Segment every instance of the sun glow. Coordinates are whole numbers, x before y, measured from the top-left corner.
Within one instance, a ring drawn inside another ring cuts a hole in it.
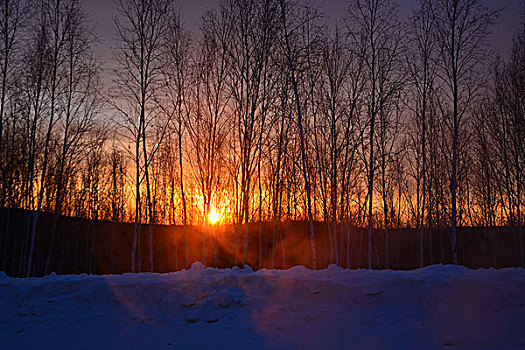
[[[208,220],[212,225],[217,223],[220,219],[220,217],[218,213],[212,208],[208,216]]]

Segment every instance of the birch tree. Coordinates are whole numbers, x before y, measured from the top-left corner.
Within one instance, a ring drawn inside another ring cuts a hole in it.
[[[506,158],[503,167],[512,169],[508,174],[512,179],[512,183],[508,197],[508,203],[509,211],[516,214],[511,216],[510,224],[518,227],[517,237],[516,241],[519,247],[518,252],[520,263],[525,265],[524,238],[522,217],[523,195],[524,158],[525,144],[524,140],[525,136],[525,29],[521,29],[514,37],[512,49],[508,60],[497,66],[495,72],[495,99],[494,103],[497,107],[496,116],[496,122],[491,129],[493,134],[495,130],[500,130],[498,153]]]
[[[0,3],[0,102],[0,149],[4,149],[5,125],[7,121],[6,105],[10,97],[9,95],[16,92],[11,88],[16,70],[19,65],[20,51],[25,27],[27,24],[29,10],[26,1],[16,0],[5,0]],[[8,154],[5,151],[0,156],[0,177],[6,176],[4,173]],[[9,190],[5,188],[7,181],[3,181],[0,185],[0,203],[3,203],[5,194]]]
[[[195,194],[201,197],[202,201],[198,207],[198,215],[204,227],[208,226],[207,221],[214,200],[217,196],[222,185],[221,181],[222,173],[225,168],[226,158],[233,156],[225,152],[227,145],[232,112],[229,105],[231,98],[227,85],[227,81],[230,68],[230,57],[228,51],[231,40],[231,12],[224,8],[217,10],[211,10],[203,16],[202,37],[196,45],[196,56],[193,68],[193,86],[191,98],[191,112],[186,123],[189,140],[188,156],[195,188]],[[207,227],[208,237],[204,237],[203,252],[203,262],[207,263],[208,243],[215,244],[212,235],[211,228]]]
[[[243,0],[239,1],[226,1],[223,5],[232,12],[232,41],[228,49],[230,56],[231,66],[229,83],[232,95],[232,104],[234,111],[235,139],[239,153],[240,177],[240,192],[242,199],[242,219],[245,228],[243,242],[242,264],[246,261],[247,250],[249,242],[248,231],[248,225],[250,221],[250,204],[252,193],[254,172],[256,171],[256,165],[259,139],[263,134],[259,128],[264,128],[265,108],[268,103],[267,87],[268,83],[268,67],[269,57],[274,44],[273,39],[276,34],[276,11],[275,2],[271,0],[258,1],[250,0]]]
[[[78,29],[75,25],[81,14],[79,10],[81,3],[77,0],[43,0],[40,4],[40,17],[38,26],[41,31],[44,44],[41,48],[47,56],[50,76],[49,84],[47,87],[49,96],[48,105],[49,111],[43,149],[43,154],[42,169],[40,174],[39,191],[36,210],[33,218],[30,239],[27,265],[26,266],[26,276],[31,275],[33,264],[33,258],[36,241],[36,235],[38,219],[42,206],[46,184],[52,134],[59,115],[57,115],[58,99],[63,92],[64,86],[63,72],[67,61],[67,44],[70,31]]]
[[[301,25],[308,27],[316,20],[316,16],[307,10],[301,15],[297,13],[297,5],[285,0],[279,0],[282,30],[282,45],[285,56],[287,57],[294,94],[297,113],[297,127],[299,132],[299,136],[301,156],[301,167],[306,195],[306,208],[308,216],[310,231],[310,238],[312,257],[312,265],[313,269],[317,269],[317,260],[313,219],[311,195],[311,190],[307,157],[303,124],[303,119],[301,98],[299,91],[296,70],[296,61],[298,52],[302,47],[295,41],[290,40],[302,29]],[[303,21],[297,26],[291,24],[290,18],[301,18]]]
[[[167,106],[163,108],[166,112],[173,115],[172,120],[175,127],[175,131],[177,142],[179,173],[179,182],[185,240],[185,248],[186,256],[185,267],[189,268],[188,217],[188,212],[184,179],[184,170],[183,143],[186,125],[189,121],[190,105],[189,99],[192,95],[185,91],[191,88],[191,56],[190,52],[191,46],[190,33],[184,28],[182,19],[179,11],[174,11],[171,15],[169,28],[166,34],[166,67],[164,71],[165,77],[166,102]]]
[[[363,46],[362,53],[366,68],[366,77],[367,81],[365,89],[366,108],[368,119],[368,194],[367,198],[368,204],[368,268],[372,268],[372,248],[373,208],[374,176],[376,165],[376,157],[374,148],[376,121],[380,113],[386,113],[385,108],[394,95],[399,89],[399,80],[398,61],[401,49],[400,25],[397,19],[397,4],[392,1],[366,0],[353,0],[349,7],[346,21],[351,43],[357,47]]]
[[[150,166],[153,158],[161,143],[167,127],[167,122],[159,121],[158,109],[154,98],[162,81],[164,42],[170,23],[170,14],[173,10],[171,0],[118,0],[117,15],[115,19],[117,45],[113,52],[119,67],[116,71],[116,81],[119,85],[122,99],[126,100],[127,106],[115,106],[118,112],[131,132],[135,145],[136,175],[135,179],[136,195],[136,206],[134,240],[132,255],[132,269],[135,270],[135,257],[138,243],[140,239],[138,231],[140,224],[140,185],[145,179],[149,232],[149,270],[153,271],[154,266],[153,257],[153,226],[154,220]],[[156,127],[162,129],[155,140],[152,135],[151,129]],[[144,174],[142,179],[141,168]]]
[[[451,175],[451,207],[452,255],[454,264],[458,264],[457,239],[457,223],[458,181],[457,177],[458,161],[458,141],[460,133],[472,105],[479,93],[479,89],[483,86],[483,65],[489,57],[488,41],[494,25],[499,15],[499,11],[487,8],[482,0],[439,0],[432,3],[438,49],[439,54],[436,62],[439,67],[438,76],[444,84],[443,92],[451,112],[452,146]]]
[[[420,128],[416,137],[418,140],[419,149],[416,153],[419,159],[416,164],[421,164],[421,168],[417,172],[417,185],[416,189],[418,224],[420,232],[419,243],[419,259],[420,267],[424,266],[424,223],[426,206],[427,188],[427,152],[426,154],[427,115],[431,109],[431,100],[434,88],[435,80],[435,70],[433,60],[435,59],[436,45],[434,38],[434,23],[432,15],[432,5],[430,1],[426,0],[420,0],[418,9],[414,10],[410,19],[408,33],[409,37],[408,41],[409,47],[406,57],[409,76],[409,89],[413,92],[408,95],[415,97],[415,102],[409,106],[416,117]]]
[[[62,134],[58,143],[59,150],[57,156],[54,175],[56,186],[54,197],[54,217],[51,230],[50,247],[46,261],[45,272],[47,273],[53,253],[57,222],[62,212],[64,201],[67,196],[67,188],[72,175],[81,164],[89,149],[103,141],[104,135],[99,131],[108,128],[97,120],[103,104],[103,98],[101,94],[101,84],[99,79],[100,67],[93,57],[93,45],[96,38],[90,23],[80,4],[76,3],[70,10],[71,18],[64,48],[65,59],[63,72],[64,88],[58,102],[59,106],[60,122],[56,125],[57,132]]]

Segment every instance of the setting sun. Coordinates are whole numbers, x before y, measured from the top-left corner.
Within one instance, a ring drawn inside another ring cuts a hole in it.
[[[218,222],[220,218],[219,214],[212,208],[208,216],[208,220],[212,225]]]

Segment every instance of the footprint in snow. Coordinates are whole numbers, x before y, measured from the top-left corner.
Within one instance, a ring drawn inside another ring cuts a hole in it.
[[[218,322],[220,319],[219,315],[214,313],[210,313],[212,314],[207,315],[206,320],[206,322],[210,323],[210,324]]]
[[[209,294],[205,293],[199,293],[201,294],[193,293],[187,293],[182,296],[181,301],[181,305],[186,308],[189,308],[195,306],[198,302],[207,298]]]
[[[371,290],[373,291],[368,291],[362,294],[365,296],[371,297],[378,296],[382,295],[384,291],[382,290]]]
[[[193,311],[187,314],[185,318],[187,322],[192,323],[194,323],[198,321],[202,318],[202,315],[200,311],[196,310]]]

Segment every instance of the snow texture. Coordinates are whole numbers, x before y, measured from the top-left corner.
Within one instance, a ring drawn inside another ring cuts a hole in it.
[[[101,276],[58,276],[53,274],[44,278],[16,279],[0,273],[0,349],[13,349],[242,349],[514,349],[525,349],[525,269],[473,270],[457,266],[432,266],[412,271],[344,270],[334,265],[323,271],[312,271],[300,266],[285,271],[261,270],[254,273],[250,267],[219,270],[194,263],[190,270],[167,274],[132,274]]]

